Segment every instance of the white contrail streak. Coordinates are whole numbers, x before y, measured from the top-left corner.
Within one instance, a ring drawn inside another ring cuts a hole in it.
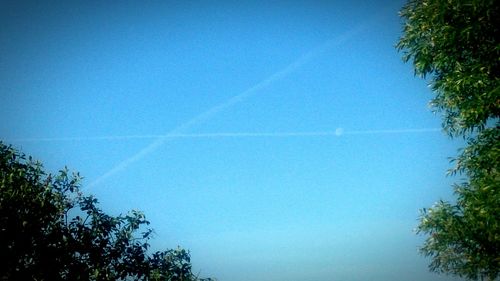
[[[174,139],[191,138],[259,138],[272,137],[279,138],[302,137],[317,137],[351,135],[397,134],[437,132],[442,130],[439,128],[403,129],[369,130],[345,131],[341,128],[338,128],[334,131],[291,132],[275,132],[265,133],[249,132],[201,133],[177,133],[185,127],[180,126],[166,135],[134,135],[112,136],[82,137],[50,138],[33,138],[15,139],[9,140],[15,142],[41,142],[74,141],[110,141],[121,140],[144,139],[157,139],[137,153],[121,162],[104,174],[89,184],[89,188],[98,184],[107,178],[117,173],[126,168],[133,163],[139,160],[155,150],[166,142]]]
[[[438,132],[443,129],[437,128],[407,129],[366,130],[346,131],[339,128],[335,131],[287,132],[232,132],[210,133],[181,133],[161,135],[128,135],[106,136],[84,137],[43,138],[29,138],[9,139],[6,141],[15,142],[63,142],[70,141],[74,142],[87,141],[115,141],[141,139],[165,139],[208,138],[246,138],[285,137],[313,137],[330,136],[353,135],[393,134],[419,133]]]
[[[420,129],[397,129],[375,130],[369,130],[353,131],[349,131],[343,132],[340,134],[347,135],[361,135],[382,134],[396,134],[413,133],[417,133],[438,132],[443,130],[440,128],[424,128]]]
[[[113,175],[125,169],[130,165],[151,153],[168,141],[173,140],[172,136],[178,135],[195,125],[203,123],[210,119],[223,110],[235,105],[252,96],[264,89],[274,82],[284,78],[323,52],[335,46],[342,44],[356,35],[369,26],[374,21],[383,13],[379,13],[371,19],[332,39],[327,41],[319,46],[308,52],[287,66],[246,90],[213,107],[185,122],[180,125],[156,140],[130,157],[124,160],[89,184],[89,187],[93,187]]]

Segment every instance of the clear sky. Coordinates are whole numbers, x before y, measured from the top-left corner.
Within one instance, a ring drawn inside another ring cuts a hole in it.
[[[427,272],[427,259],[418,254],[417,249],[423,238],[414,234],[419,209],[430,206],[440,198],[451,198],[450,178],[444,176],[459,145],[440,132],[440,117],[431,113],[426,103],[432,96],[424,81],[414,77],[411,65],[403,63],[394,46],[401,32],[401,23],[397,13],[404,1],[161,1],[36,1],[0,1],[0,138],[42,161],[48,170],[56,171],[66,165],[84,175],[83,190],[96,195],[105,211],[116,215],[131,209],[143,210],[157,232],[152,247],[156,250],[181,246],[191,250],[195,270],[223,281],[334,281],[459,280]]]

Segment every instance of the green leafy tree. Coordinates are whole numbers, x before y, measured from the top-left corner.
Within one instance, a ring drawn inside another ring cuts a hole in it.
[[[97,198],[84,195],[79,188],[80,177],[76,172],[70,175],[66,169],[62,170],[56,175],[46,174],[41,164],[0,142],[0,258],[2,262],[0,269],[0,280],[7,280],[158,280],[179,281],[212,280],[199,278],[191,272],[190,254],[181,248],[148,254],[149,240],[153,231],[146,226],[150,224],[141,212],[133,211],[116,217],[105,214],[98,206]]]
[[[431,208],[423,210],[417,231],[428,236],[421,250],[424,255],[431,257],[430,269],[437,272],[452,274],[472,280],[497,280],[500,272],[500,124],[500,92],[499,88],[500,60],[500,2],[496,0],[410,0],[403,8],[400,14],[404,21],[403,35],[396,46],[404,54],[403,59],[413,63],[416,75],[429,78],[430,86],[435,95],[431,102],[432,108],[442,115],[444,131],[452,137],[463,137],[468,144],[454,161],[456,166],[449,172],[464,176],[462,182],[455,184],[454,189],[457,199],[453,203],[441,201]]]

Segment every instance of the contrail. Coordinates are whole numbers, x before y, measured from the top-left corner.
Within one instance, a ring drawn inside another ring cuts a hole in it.
[[[417,133],[438,132],[443,130],[440,128],[423,128],[421,129],[396,129],[376,130],[372,130],[350,131],[342,132],[339,134],[352,135],[361,135],[380,134],[396,134],[413,133]],[[339,132],[338,130],[337,133]]]
[[[369,20],[353,28],[338,36],[327,41],[303,55],[284,68],[276,72],[267,78],[244,91],[215,106],[183,123],[157,139],[147,146],[139,151],[135,154],[119,163],[108,171],[89,184],[89,188],[99,184],[104,180],[125,169],[130,165],[151,153],[167,142],[173,139],[171,136],[179,135],[195,125],[203,123],[210,119],[223,110],[237,104],[261,91],[273,83],[287,76],[323,52],[335,46],[342,44],[356,35],[368,27],[371,23],[379,18],[382,13],[378,13]]]
[[[443,130],[440,128],[402,129],[368,130],[360,130],[346,131],[342,128],[338,128],[334,131],[286,132],[230,132],[208,133],[174,133],[163,135],[128,135],[106,136],[84,137],[43,138],[30,138],[8,139],[8,141],[15,142],[60,142],[71,141],[75,142],[82,141],[116,141],[123,140],[146,139],[171,139],[194,138],[257,138],[274,137],[278,138],[283,137],[313,137],[330,136],[353,135],[393,134],[419,133],[437,132]]]
[[[181,125],[167,134],[161,135],[134,135],[112,136],[82,137],[44,138],[35,138],[13,139],[9,141],[18,142],[41,142],[74,141],[110,141],[121,140],[144,139],[157,139],[137,153],[121,162],[88,185],[89,188],[98,184],[107,178],[123,170],[133,163],[139,160],[155,150],[166,142],[174,139],[191,138],[257,138],[272,137],[279,138],[302,137],[317,137],[334,136],[339,137],[343,135],[361,135],[392,134],[423,133],[442,131],[438,128],[404,129],[364,130],[345,131],[341,128],[331,131],[294,132],[270,132],[266,133],[252,132],[233,132],[211,133],[186,133],[176,132],[186,128]]]

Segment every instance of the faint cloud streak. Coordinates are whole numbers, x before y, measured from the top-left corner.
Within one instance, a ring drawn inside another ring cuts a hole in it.
[[[343,135],[364,135],[387,134],[425,133],[442,131],[441,128],[402,129],[368,130],[360,130],[346,131],[342,128],[337,128],[336,130],[332,131],[277,132],[230,132],[208,133],[171,133],[163,135],[129,135],[82,137],[43,138],[29,138],[7,139],[7,141],[16,142],[63,142],[70,141],[74,142],[83,141],[118,141],[125,140],[148,139],[154,139],[166,141],[170,139],[195,138],[246,138],[285,137],[310,137],[333,136],[339,137]]]
[[[271,84],[289,75],[321,53],[334,47],[342,44],[350,39],[368,27],[373,22],[379,18],[382,13],[378,13],[374,17],[334,38],[327,41],[303,55],[287,66],[246,90],[211,108],[204,112],[183,123],[157,139],[133,155],[125,159],[93,181],[88,186],[89,188],[99,184],[108,178],[122,171],[132,164],[138,161],[153,152],[166,143],[195,125],[201,124],[212,118],[220,112],[241,102],[256,94],[267,87]]]

